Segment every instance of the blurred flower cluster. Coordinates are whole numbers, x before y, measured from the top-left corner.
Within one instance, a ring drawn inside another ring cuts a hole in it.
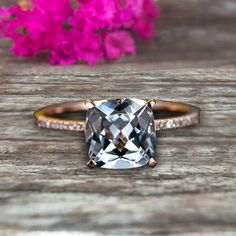
[[[117,59],[126,54],[134,54],[136,50],[134,39],[136,37],[142,40],[151,40],[154,34],[155,24],[155,20],[159,15],[159,8],[154,2],[154,0],[47,0],[21,0],[18,4],[8,7],[0,7],[0,37],[9,38],[13,41],[12,51],[15,55],[26,57],[33,57],[41,53],[46,53],[51,64],[58,64],[62,65],[69,64],[73,64],[79,61],[84,61],[90,64],[95,64],[99,61],[104,59],[109,60]]]

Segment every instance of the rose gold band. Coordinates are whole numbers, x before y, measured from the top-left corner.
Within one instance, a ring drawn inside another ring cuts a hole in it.
[[[70,113],[86,112],[88,109],[86,105],[87,101],[82,99],[81,101],[61,103],[47,106],[38,110],[33,114],[36,119],[36,123],[39,127],[46,128],[56,129],[61,130],[78,131],[84,131],[85,120],[71,120],[59,118],[55,117],[56,115]],[[192,125],[199,123],[200,119],[200,110],[198,107],[190,105],[180,103],[172,102],[157,100],[152,108],[154,112],[168,112],[179,113],[176,116],[168,118],[159,119],[155,119],[155,126],[156,130],[160,130],[167,129],[184,127]]]

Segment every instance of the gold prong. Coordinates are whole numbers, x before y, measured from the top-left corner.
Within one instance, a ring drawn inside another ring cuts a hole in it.
[[[85,106],[86,104],[87,108],[90,108],[88,109],[95,107],[95,102],[93,100],[89,100],[89,99],[85,101]]]
[[[147,99],[147,103],[149,108],[152,109],[153,109],[156,103],[156,100],[154,99]]]
[[[96,163],[95,161],[91,160],[87,163],[87,166],[92,169],[93,168],[95,168],[97,164]]]
[[[152,158],[149,160],[149,166],[153,168],[157,165],[157,161]]]

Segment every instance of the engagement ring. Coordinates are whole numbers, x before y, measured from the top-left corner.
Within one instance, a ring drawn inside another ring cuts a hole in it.
[[[40,109],[34,113],[37,125],[43,128],[48,128],[62,130],[66,130],[85,133],[85,138],[88,150],[89,161],[87,164],[90,168],[99,167],[110,169],[128,169],[140,167],[147,165],[154,167],[157,163],[154,158],[156,147],[156,131],[175,128],[185,127],[199,123],[200,109],[195,106],[180,103],[149,99],[144,100],[138,99],[126,99],[92,100],[84,100],[51,105]],[[66,119],[60,115],[70,113],[81,113],[86,111],[86,120]],[[163,117],[164,114],[168,117]]]

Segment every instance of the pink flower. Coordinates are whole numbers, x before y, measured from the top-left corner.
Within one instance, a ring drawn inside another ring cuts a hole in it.
[[[63,33],[55,35],[56,37],[53,45],[53,41],[52,44],[50,46],[51,49],[49,55],[49,60],[51,64],[55,64],[64,65],[74,64],[77,60],[77,57],[74,43],[74,39],[73,37],[74,35],[72,31],[68,31],[67,33]]]
[[[159,9],[153,0],[52,0],[48,1],[42,0],[31,0],[29,6],[23,8],[19,5],[13,5],[8,8],[4,7],[0,7],[0,37],[8,38],[12,40],[13,44],[11,51],[18,56],[32,57],[42,52],[47,53],[51,64],[73,64],[79,61],[84,61],[90,64],[95,64],[103,59],[112,60],[117,59],[125,55],[131,55],[135,53],[135,43],[132,35],[136,34],[139,39],[146,40],[150,40],[154,35],[155,21],[159,15]]]
[[[92,31],[93,32],[83,32],[80,37],[80,39],[76,45],[76,47],[77,57],[79,61],[85,61],[89,64],[91,65],[96,64],[96,63],[104,58],[104,51],[103,46],[104,48],[103,42],[103,38],[101,34],[98,34]]]
[[[106,55],[108,59],[112,60],[117,59],[127,54],[131,54],[131,55],[135,53],[135,43],[130,33],[126,31],[116,31],[114,32],[108,33],[105,38],[105,45]]]
[[[154,35],[155,23],[155,19],[160,15],[160,11],[157,5],[151,0],[143,0],[143,5],[142,12],[140,16],[136,21],[133,28],[134,31],[140,39],[144,40],[148,40],[152,39]]]

